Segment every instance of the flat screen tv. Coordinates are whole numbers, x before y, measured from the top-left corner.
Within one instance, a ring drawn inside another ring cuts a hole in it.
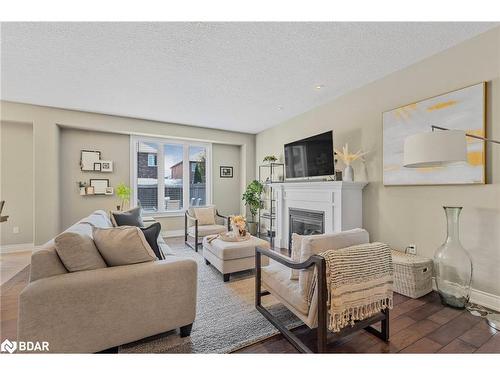
[[[332,130],[324,133],[313,136],[284,145],[286,179],[309,178],[334,175],[334,160],[333,137]]]

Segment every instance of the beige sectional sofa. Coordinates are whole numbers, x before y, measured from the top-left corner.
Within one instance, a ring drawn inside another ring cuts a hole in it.
[[[177,328],[181,328],[181,335],[189,335],[196,313],[197,265],[194,260],[171,255],[168,247],[160,236],[159,245],[163,252],[167,254],[165,260],[76,272],[68,272],[55,251],[54,240],[50,241],[32,254],[30,281],[28,285],[22,292],[19,299],[18,341],[45,341],[49,343],[50,352],[88,353],[97,352]],[[66,230],[91,235],[92,230],[89,222],[98,227],[108,227],[113,226],[104,211],[97,211]]]

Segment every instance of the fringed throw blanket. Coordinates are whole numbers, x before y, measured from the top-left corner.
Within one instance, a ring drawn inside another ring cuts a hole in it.
[[[328,303],[329,311],[328,328],[334,332],[338,332],[349,324],[353,325],[356,321],[368,318],[387,308],[392,309],[393,295],[393,270],[391,252],[389,247],[382,243],[368,243],[335,250],[329,250],[320,254],[326,261],[326,276],[328,292]],[[316,270],[309,296],[309,301],[311,300],[317,281]]]

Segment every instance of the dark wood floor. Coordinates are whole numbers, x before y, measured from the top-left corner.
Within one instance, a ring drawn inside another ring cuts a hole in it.
[[[419,299],[412,299],[396,294],[390,322],[391,338],[390,343],[386,343],[364,331],[356,333],[344,339],[340,342],[331,344],[328,349],[332,353],[425,353],[500,353],[500,334],[488,326],[484,319],[473,316],[468,311],[461,311],[442,306],[436,294],[432,293]],[[15,340],[17,331],[18,296],[29,280],[29,266],[1,286],[0,292],[1,298],[1,317],[0,342],[7,338]],[[238,353],[296,353],[295,349],[282,336],[278,335],[245,348],[238,351]],[[303,328],[297,328],[296,333],[307,341],[311,341],[315,338]]]
[[[433,292],[419,299],[412,299],[398,294],[394,295],[394,308],[391,312],[390,321],[390,342],[386,343],[365,331],[360,331],[336,343],[331,343],[328,348],[330,353],[500,353],[500,334],[486,324],[484,319],[472,315],[467,311],[457,310],[441,305],[437,294]],[[282,335],[278,335],[245,348],[238,351],[238,353],[297,353],[294,347],[284,339]],[[303,327],[295,330],[296,334],[312,347],[315,337],[311,332]]]

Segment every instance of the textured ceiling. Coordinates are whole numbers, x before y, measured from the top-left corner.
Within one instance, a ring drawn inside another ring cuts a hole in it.
[[[496,26],[482,23],[3,23],[1,39],[1,97],[5,100],[223,129],[256,133],[356,88],[394,72]],[[315,85],[325,85],[321,90],[315,89]]]

